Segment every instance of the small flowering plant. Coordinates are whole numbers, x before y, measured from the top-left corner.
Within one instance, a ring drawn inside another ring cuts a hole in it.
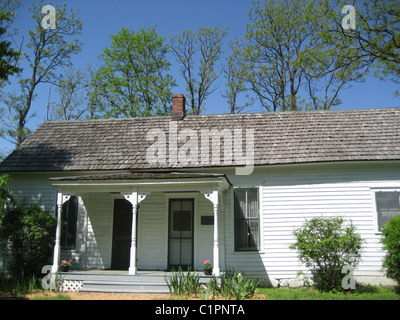
[[[205,260],[204,263],[204,267],[203,265],[204,270],[211,270],[212,268],[212,264],[211,266],[210,260]]]
[[[60,266],[64,266],[68,267],[72,265],[71,264],[72,260],[70,259],[68,260],[62,260]]]

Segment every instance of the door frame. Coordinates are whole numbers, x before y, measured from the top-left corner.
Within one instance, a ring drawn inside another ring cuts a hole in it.
[[[111,245],[111,257],[110,266],[111,270],[125,270],[125,268],[123,269],[117,266],[115,266],[114,257],[114,242],[115,222],[115,205],[116,201],[120,201],[122,200],[132,205],[129,201],[123,198],[115,197],[117,198],[113,198],[112,205],[113,203],[113,213],[112,226]],[[128,261],[130,261],[130,247],[132,234],[132,230],[131,229],[130,237],[129,248],[128,257]],[[132,211],[131,209],[130,218],[131,216],[130,222],[130,226],[132,226]],[[129,267],[129,264],[126,269],[127,271]],[[136,215],[136,220],[138,216],[139,215]],[[137,228],[137,223],[136,225],[136,230]]]
[[[171,202],[175,200],[190,200],[192,203],[192,237],[192,241],[191,246],[192,244],[191,253],[191,263],[188,267],[190,266],[193,271],[194,263],[194,251],[195,245],[194,247],[195,237],[195,222],[194,224],[195,216],[195,198],[193,197],[180,197],[172,198],[172,197],[168,199],[168,230],[167,234],[168,238],[167,245],[167,269],[170,270],[174,267],[170,263],[170,243],[171,237],[170,239],[171,227]]]

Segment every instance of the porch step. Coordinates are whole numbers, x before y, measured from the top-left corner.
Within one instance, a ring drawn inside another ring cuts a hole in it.
[[[144,284],[137,283],[115,282],[107,282],[101,281],[95,282],[83,281],[83,287],[78,291],[83,292],[101,292],[124,293],[149,294],[169,294],[169,289],[166,284],[150,283],[142,283]]]
[[[137,275],[133,276],[126,273],[115,274],[99,273],[73,272],[69,272],[65,273],[60,273],[61,280],[73,282],[76,281],[81,282],[82,286],[79,290],[79,292],[101,292],[124,293],[156,294],[169,294],[169,289],[163,275]]]
[[[81,272],[73,272],[59,273],[60,278],[65,281],[70,283],[77,282],[80,284],[79,288],[79,292],[100,292],[123,293],[152,294],[169,294],[169,289],[165,279],[165,278],[171,276],[167,273],[163,272],[140,272],[136,275],[129,275],[125,272],[110,273],[104,272],[95,273]],[[201,274],[199,283],[207,283],[211,277],[202,275]]]

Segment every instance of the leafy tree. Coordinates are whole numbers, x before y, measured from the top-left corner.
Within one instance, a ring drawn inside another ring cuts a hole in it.
[[[171,91],[175,83],[172,77],[167,73],[171,67],[166,57],[169,48],[164,44],[164,39],[160,37],[154,28],[143,28],[136,32],[123,28],[117,34],[112,36],[112,42],[110,47],[105,48],[100,57],[102,64],[92,82],[94,90],[91,99],[102,105],[102,117],[109,118],[150,116],[157,115],[168,115],[171,111]]]
[[[354,44],[354,58],[361,60],[366,60],[376,68],[376,75],[382,79],[388,79],[400,84],[400,25],[399,21],[400,17],[400,2],[396,0],[387,0],[383,1],[379,0],[360,0],[354,1],[352,3],[356,10],[356,28],[352,30],[347,30],[343,28],[341,19],[336,16],[334,20],[336,28],[332,28],[332,33],[338,34],[346,41],[352,40]],[[341,1],[337,0],[332,2],[332,6],[336,7],[340,5]]]
[[[382,239],[383,247],[386,252],[383,263],[383,268],[385,269],[387,277],[392,279],[396,281],[400,286],[400,216],[397,216],[389,220],[388,224],[382,228]]]
[[[180,65],[180,72],[186,83],[190,106],[192,114],[200,114],[204,107],[204,103],[208,96],[216,90],[215,82],[221,74],[217,64],[222,55],[222,41],[228,32],[224,29],[205,27],[201,26],[197,31],[185,30],[179,35],[174,35],[171,39],[171,49]]]
[[[329,32],[334,22],[333,16],[337,15],[337,9],[332,9],[329,5],[329,0],[316,2],[308,0],[253,0],[253,6],[249,15],[251,22],[247,28],[244,50],[242,54],[247,62],[245,77],[248,88],[254,92],[262,107],[269,111],[281,111],[307,109],[328,109],[332,106],[339,104],[338,94],[347,84],[353,81],[362,80],[364,74],[367,70],[363,62],[353,58],[353,39],[346,39],[346,42],[338,41],[340,37]],[[310,98],[300,95],[305,92]]]
[[[28,32],[29,35],[25,57],[30,66],[25,71],[30,72],[30,76],[21,78],[19,82],[20,88],[18,91],[11,92],[2,98],[5,105],[7,106],[6,115],[3,119],[7,128],[6,133],[7,138],[19,146],[30,133],[26,125],[30,117],[33,116],[31,108],[37,86],[43,83],[55,84],[58,75],[56,71],[71,64],[71,54],[77,54],[80,50],[80,42],[76,39],[68,40],[81,32],[82,26],[80,21],[77,17],[77,12],[71,9],[68,14],[66,5],[56,6],[56,21],[54,30],[50,28],[46,29],[42,27],[42,21],[45,15],[41,12],[45,4],[44,0],[33,4],[31,9],[32,13],[32,17],[36,24],[36,27]],[[10,127],[9,123],[14,126]]]
[[[291,245],[290,248],[298,251],[299,259],[303,263],[310,269],[313,274],[315,283],[317,288],[323,290],[331,290],[335,288],[340,288],[343,276],[342,269],[345,265],[357,266],[361,258],[361,252],[363,240],[359,234],[357,234],[355,226],[351,224],[347,226],[344,225],[345,221],[342,217],[326,218],[314,218],[304,223],[302,227],[296,229],[293,233],[297,241]]]
[[[10,0],[5,0],[0,6],[0,84],[1,84],[8,80],[8,77],[17,73],[21,71],[16,65],[21,54],[19,51],[11,47],[11,42],[7,38],[8,34],[7,30],[12,22],[15,16],[14,10],[19,6],[19,2],[14,1]]]
[[[226,85],[226,89],[222,96],[227,99],[227,102],[229,106],[230,113],[238,113],[242,111],[251,105],[255,100],[248,96],[250,95],[246,95],[247,100],[244,104],[240,105],[238,99],[240,94],[250,91],[246,85],[245,76],[246,62],[243,55],[241,50],[243,50],[242,45],[239,41],[235,41],[230,43],[231,54],[227,57],[224,69],[225,76],[227,81]]]

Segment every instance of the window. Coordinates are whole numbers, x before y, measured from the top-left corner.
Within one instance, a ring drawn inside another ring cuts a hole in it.
[[[62,217],[61,240],[61,248],[68,250],[74,250],[76,243],[77,222],[78,208],[78,198],[75,196],[71,196],[69,200],[64,203],[62,207],[62,212],[61,219]]]
[[[376,192],[376,200],[378,219],[378,227],[381,231],[382,226],[386,225],[390,219],[400,214],[400,192]]]
[[[258,192],[258,188],[236,188],[234,191],[234,206],[235,228],[235,250],[239,251],[254,250],[258,250],[259,246],[259,213]]]

